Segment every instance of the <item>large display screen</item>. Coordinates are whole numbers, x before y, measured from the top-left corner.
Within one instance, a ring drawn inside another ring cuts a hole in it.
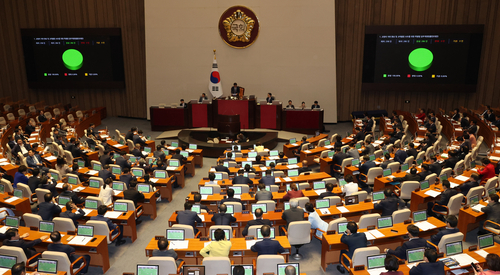
[[[363,65],[362,91],[409,91],[413,92],[428,91],[442,92],[446,91],[457,92],[475,92],[477,84],[484,25],[454,25],[446,26],[367,26],[365,32],[365,39]]]
[[[89,28],[85,29],[21,29],[28,84],[30,88],[124,88],[124,74],[121,32],[119,28],[106,29],[96,28]]]

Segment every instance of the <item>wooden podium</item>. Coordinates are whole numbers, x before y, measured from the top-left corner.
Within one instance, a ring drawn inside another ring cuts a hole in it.
[[[219,134],[220,133],[221,137],[229,137],[234,138],[240,131],[241,127],[240,120],[240,116],[238,115],[218,115],[218,121],[217,125]]]

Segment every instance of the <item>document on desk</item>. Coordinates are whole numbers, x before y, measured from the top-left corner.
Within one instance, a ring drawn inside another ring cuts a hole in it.
[[[327,189],[316,189],[318,190],[314,190],[318,196],[327,191],[325,190]]]
[[[421,221],[423,222],[419,222],[415,223],[415,227],[416,226],[422,230],[425,231],[430,230],[436,228],[436,226],[432,224],[427,221]]]
[[[11,228],[12,227],[6,226],[4,226],[0,228],[0,233],[5,234],[7,230]]]
[[[482,250],[478,250],[474,252],[476,253],[481,256],[481,257],[486,258],[486,257],[489,253],[484,250],[484,249],[480,249]]]
[[[308,154],[311,153],[311,152],[312,151],[308,150],[303,151]]]
[[[113,190],[114,196],[117,196],[123,192],[120,190]]]
[[[331,149],[335,148],[331,145],[328,145],[323,147],[330,149]]]
[[[385,236],[384,234],[379,231],[375,229],[376,230],[373,230],[367,231],[371,234],[376,238],[381,238]]]
[[[209,195],[200,195],[202,196],[202,200],[207,200],[208,196]]]
[[[267,167],[260,167],[261,172],[262,171],[266,171],[267,169]]]
[[[486,206],[481,204],[476,204],[478,205],[473,206],[472,209],[477,211],[482,212],[481,208],[482,209],[483,207],[487,207]]]
[[[291,164],[293,165],[287,165],[287,168],[290,169],[294,169],[299,168],[299,166],[295,164]]]
[[[381,268],[370,269],[366,271],[371,275],[378,275],[382,273],[388,271],[385,268],[385,267]]]
[[[367,231],[368,232],[364,232],[364,234],[365,234],[368,241],[371,240],[377,239],[371,234],[371,233]]]
[[[246,161],[256,161],[256,158],[247,158]]]
[[[79,236],[75,236],[70,242],[67,243],[70,245],[85,245],[90,241],[92,240],[92,237]]]
[[[459,186],[460,185],[452,182],[450,182],[450,187],[451,189],[455,188]]]
[[[76,193],[81,191],[87,188],[84,187],[78,187],[72,190]]]
[[[469,180],[471,178],[461,175],[458,176],[454,178],[461,181],[465,181],[464,182]]]
[[[295,143],[290,145],[294,146],[299,146],[299,144]]]
[[[331,214],[331,213],[328,208],[323,208],[325,209],[319,209],[321,213],[322,214],[326,215]]]
[[[156,178],[151,178],[150,181],[154,183],[155,183],[160,179]]]
[[[275,160],[279,159],[279,156],[271,156],[267,158],[269,158],[269,160]]]
[[[444,153],[440,155],[442,156],[440,157],[444,158],[448,158],[448,154]]]
[[[480,263],[472,257],[467,254],[463,253],[463,254],[454,255],[450,258],[452,258],[459,263],[460,266],[467,266],[471,264],[472,263]]]
[[[346,213],[351,212],[346,208],[347,207],[341,206],[336,208],[342,213]]]
[[[94,175],[98,174],[98,171],[94,170],[90,170],[85,173],[87,174]]]
[[[281,179],[278,177],[275,178],[275,183],[281,183]]]
[[[184,240],[182,241],[170,241],[169,244],[169,249],[188,249],[189,244],[189,240]]]
[[[209,241],[204,243],[204,247],[208,246],[211,242],[212,241]]]
[[[0,268],[0,274],[4,274],[11,270],[11,269],[4,268]]]
[[[246,247],[247,249],[251,249],[251,247],[257,242],[261,240],[246,240]]]
[[[85,216],[86,216],[91,212],[92,212],[93,209],[88,209],[85,208],[81,209],[85,212]]]
[[[19,198],[14,196],[10,198],[5,200],[6,203],[11,203],[19,199]]]
[[[8,162],[8,159],[4,158],[0,158],[0,162]]]
[[[500,161],[500,157],[492,156],[488,157],[492,160],[496,161]]]
[[[442,193],[434,190],[429,190],[424,193],[425,194],[429,196],[434,197],[434,198],[440,195]]]
[[[56,188],[62,188],[64,184],[63,182],[59,182],[61,183],[57,183]]]
[[[203,223],[205,220],[205,216],[201,214],[198,214],[198,216],[202,221]]]
[[[187,152],[192,153],[195,151],[192,149],[186,149]]]
[[[178,147],[168,146],[167,149],[170,150],[176,150],[177,148]]]
[[[49,161],[55,160],[58,158],[54,156],[48,156],[50,157],[45,157],[45,159]]]
[[[116,219],[117,218],[125,212],[111,211],[107,211],[104,216],[105,217],[112,219]]]
[[[284,178],[285,182],[290,182],[293,180],[289,177],[285,177],[287,178]]]

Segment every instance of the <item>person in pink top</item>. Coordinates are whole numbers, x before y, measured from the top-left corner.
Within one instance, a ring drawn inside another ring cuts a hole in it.
[[[484,180],[484,182],[491,178],[495,176],[495,168],[493,164],[491,163],[489,159],[485,157],[485,158],[482,159],[482,164],[486,167],[478,170],[478,173],[482,176],[481,179],[482,183]]]
[[[304,197],[304,196],[301,190],[298,190],[297,185],[294,183],[293,182],[290,186],[290,192],[289,190],[285,196],[284,194],[283,200],[287,201],[293,198]]]
[[[464,136],[469,136],[469,140],[471,144],[471,147],[472,149],[477,145],[477,141],[474,135],[474,134],[469,133],[468,129],[467,131],[466,129],[463,133]]]
[[[487,271],[483,271],[482,267],[479,265],[475,264],[476,268],[477,269],[473,269],[475,275],[491,275],[500,274],[500,257],[496,254],[491,253],[486,256],[486,266],[490,269]]]

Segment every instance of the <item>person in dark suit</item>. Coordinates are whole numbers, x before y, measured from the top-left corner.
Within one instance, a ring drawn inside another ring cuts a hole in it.
[[[85,202],[85,198],[81,197],[79,197],[76,193],[71,190],[71,185],[68,183],[64,183],[62,188],[63,192],[59,194],[59,196],[68,197],[72,199],[70,200],[76,204],[81,204]]]
[[[320,104],[319,106],[318,101],[314,101],[314,103],[311,107],[311,109],[320,108]]]
[[[253,181],[247,177],[244,176],[244,172],[241,168],[237,173],[237,176],[233,178],[232,183],[233,185],[238,184],[246,184],[250,186],[254,185],[253,184]]]
[[[450,189],[450,183],[448,180],[444,180],[442,184],[444,191],[441,193],[440,200],[435,202],[428,202],[428,204],[427,215],[437,217],[436,212],[435,214],[432,210],[434,206],[436,211],[446,211],[446,208],[442,207],[443,206],[447,206],[450,199],[450,198],[458,193],[455,189]]]
[[[385,198],[379,202],[374,204],[374,209],[378,210],[382,210],[381,216],[384,217],[388,216],[392,216],[393,212],[398,210],[400,206],[404,205],[404,202],[396,196],[394,196],[393,192],[389,189],[385,189],[384,192]]]
[[[40,175],[40,170],[37,168],[36,168],[32,170],[32,178],[31,176],[28,180],[28,185],[32,193],[35,193],[36,188],[39,188],[40,182],[39,173]]]
[[[372,143],[372,138],[370,137],[371,138],[366,138],[368,139],[364,142],[365,148],[362,153],[364,155],[370,155],[374,154],[375,150],[375,148]]]
[[[102,178],[104,181],[108,178],[116,179],[115,178],[111,171],[111,167],[108,165],[104,165],[100,171],[98,173],[98,177]]]
[[[80,141],[76,140],[78,141],[75,141],[74,145],[70,151],[73,157],[73,158],[77,158],[81,157],[85,159],[86,159],[85,151],[81,150]]]
[[[140,201],[144,200],[144,195],[141,191],[137,191],[136,188],[137,184],[137,180],[131,180],[128,189],[123,191],[124,199],[128,200],[132,200],[134,203],[135,207],[137,207],[137,203]]]
[[[240,92],[240,87],[236,84],[238,83],[234,83],[233,86],[232,88],[231,86],[231,96],[238,96]]]
[[[394,154],[394,160],[400,163],[401,164],[403,164],[408,156],[407,152],[401,148],[401,145],[397,146],[394,146],[394,148],[396,151]]]
[[[28,154],[28,152],[31,148],[32,147],[28,144],[30,143],[24,143],[22,139],[16,139],[16,143],[17,143],[12,150],[12,155],[17,158],[19,151],[23,156],[27,156]]]
[[[131,181],[135,179],[135,180],[137,179],[131,172],[129,168],[124,168],[121,175],[120,174],[119,180],[125,183],[127,187],[128,189]]]
[[[129,170],[132,166],[132,164],[129,160],[129,158],[124,151],[120,151],[120,155],[122,155],[116,159],[116,164],[120,166],[121,170],[122,170],[125,168],[129,168]]]
[[[283,253],[286,251],[285,250],[282,246],[279,241],[274,240],[270,239],[271,227],[268,225],[263,225],[261,228],[261,233],[263,237],[263,240],[255,243],[252,247],[251,245],[251,251],[256,252],[259,254],[256,256],[265,255],[275,255],[278,253]]]
[[[406,261],[406,251],[409,249],[423,247],[427,247],[427,241],[424,239],[418,237],[419,235],[419,229],[416,225],[411,224],[407,226],[409,241],[405,242],[402,246],[397,247],[395,250],[391,249],[386,249],[383,251],[389,255],[393,255],[401,259],[405,259]]]
[[[256,192],[255,197],[256,201],[268,200],[272,200],[273,196],[271,191],[268,191],[264,188],[267,186],[263,183],[259,183],[258,186],[259,191]]]
[[[34,119],[32,117],[27,124],[25,128],[25,132],[28,137],[32,134],[31,133],[35,132],[36,130],[36,123]]]
[[[43,161],[40,155],[36,154],[34,150],[32,149],[31,148],[28,152],[28,156],[26,157],[26,161],[28,165],[28,167],[33,168],[38,168],[44,171],[44,172],[48,172],[50,170],[46,167],[44,167]]]
[[[275,98],[276,97],[272,96],[272,93],[268,93],[266,100],[267,103],[272,103]]]
[[[217,166],[215,166],[215,171],[220,172],[225,172],[229,175],[230,173],[229,168],[224,166],[223,163],[224,163],[223,160],[219,160]]]
[[[258,225],[266,225],[271,226],[271,224],[270,220],[262,218],[263,212],[261,208],[257,208],[254,213],[256,219],[248,221],[247,224],[243,230],[242,233],[243,236],[247,236],[248,234],[248,229],[251,227],[249,226]],[[262,230],[261,233],[262,235]]]
[[[446,225],[447,225],[445,229],[441,230],[436,234],[431,236],[431,242],[437,246],[444,235],[457,233],[459,230],[457,227],[458,221],[457,217],[453,215],[450,215],[446,217]]]
[[[175,152],[176,153],[172,155],[171,159],[178,159],[181,163],[185,163],[187,160],[187,158],[186,158],[180,154],[180,149],[176,149]]]
[[[428,132],[434,135],[436,133],[437,129],[437,128],[433,120],[431,119],[429,119],[429,123],[427,129]]]
[[[272,175],[271,177],[271,172],[270,170],[266,170],[265,174],[267,174],[259,180],[259,183],[262,183],[268,186],[276,184],[275,181],[275,179]]]
[[[202,198],[201,194],[197,193],[193,195],[194,205],[198,205],[201,207],[199,208],[208,212],[209,210],[207,206],[200,203]]]
[[[117,226],[121,230],[119,235],[115,241],[115,246],[119,246],[125,243],[126,242],[123,238],[123,225],[117,225],[113,223],[112,222],[109,218],[103,216],[106,214],[107,210],[107,206],[105,205],[100,205],[97,210],[98,215],[97,216],[93,216],[89,219],[92,220],[103,221],[107,223],[109,231],[110,230],[115,230]]]
[[[302,146],[308,144],[309,146],[309,141],[307,141],[307,136],[303,136],[302,138],[302,142],[301,143],[298,147],[298,148],[294,153],[294,154],[296,157],[300,157],[301,149],[302,151]]]
[[[227,207],[225,204],[221,204],[219,207],[219,213],[214,214],[212,217],[211,221],[214,222],[215,225],[229,225],[232,223],[236,222],[236,218],[230,214],[226,213],[227,211]]]
[[[72,220],[76,228],[78,226],[78,222],[77,220],[85,216],[85,212],[80,208],[80,210],[72,201],[68,201],[66,204],[66,211],[61,213],[60,216],[64,218],[68,218]],[[75,214],[71,211],[76,210]]]
[[[339,263],[342,259],[342,254],[346,254],[351,260],[353,255],[356,249],[366,247],[367,243],[366,235],[363,233],[357,233],[358,227],[356,223],[352,221],[347,223],[347,228],[341,238],[341,242],[348,246],[348,250],[341,250],[340,254],[340,258]],[[340,273],[344,274],[345,272],[344,268],[338,264],[337,269]],[[344,263],[348,265],[347,259]]]
[[[463,129],[468,129],[470,125],[469,120],[467,114],[464,113],[462,118],[460,122],[460,124]]]
[[[429,175],[433,173],[430,170],[429,164],[424,163],[421,167],[421,171],[418,175],[419,177],[419,181],[423,181]]]
[[[134,148],[130,153],[136,157],[140,158],[144,158],[148,155],[143,155],[141,148],[141,145],[136,143]]]
[[[338,195],[332,192],[334,187],[334,186],[331,182],[327,182],[325,188],[326,186],[326,192],[324,192],[320,194],[320,198],[324,198],[330,196],[336,196]],[[346,175],[349,176],[351,175]],[[351,177],[352,179],[352,176]]]
[[[290,100],[289,99],[288,104],[285,108],[290,109],[295,109],[294,105],[292,104],[292,100]]]
[[[391,135],[390,139],[390,143],[393,144],[398,140],[399,140],[403,137],[403,133],[401,127],[397,126],[399,127],[395,127],[395,131],[394,132],[389,135]]]
[[[17,183],[29,184],[28,183],[29,178],[25,175],[28,173],[28,168],[24,165],[20,165],[17,172],[16,172],[14,176],[13,187],[16,188],[17,188]]]
[[[178,267],[182,262],[182,260],[179,260],[177,254],[174,249],[168,249],[169,243],[169,241],[165,238],[160,238],[157,243],[158,249],[154,249],[152,253],[153,258],[154,257],[169,257],[173,258],[176,262],[176,266]]]
[[[356,132],[356,133],[353,139],[353,141],[363,141],[366,135],[366,134],[362,128],[358,127],[355,128]]]
[[[208,98],[205,93],[201,93],[203,94],[199,97],[198,103],[199,101],[200,103],[204,101],[204,100],[208,100]]]
[[[349,144],[349,150],[347,152],[348,157],[352,157],[354,159],[359,159],[360,157],[359,151],[355,148],[356,144],[354,141],[351,141]]]
[[[55,200],[52,194],[47,192],[44,196],[44,202],[38,204],[38,213],[44,221],[52,221],[54,215],[61,213],[61,208],[57,205]]]
[[[47,175],[43,175],[40,179],[40,183],[39,188],[46,189],[52,192],[53,197],[56,197],[58,194],[56,187],[57,183],[56,182],[51,180],[49,182],[49,179]]]
[[[131,130],[127,132],[127,134],[125,136],[125,140],[131,140],[132,142],[134,134],[137,130],[137,128],[135,127],[131,127]]]
[[[427,132],[425,135],[424,140],[421,141],[422,147],[421,151],[425,151],[436,142],[436,138],[431,133]]]
[[[474,120],[470,120],[470,126],[468,128],[469,133],[473,135],[475,135],[477,130],[477,126]]]
[[[143,147],[147,145],[145,141],[144,141],[142,137],[143,132],[144,131],[140,130],[135,134],[133,135],[132,140],[134,144],[134,145],[139,144]]]
[[[32,247],[39,244],[49,236],[45,235],[32,241],[26,241],[22,239],[30,235],[26,233],[20,236],[17,228],[9,228],[5,234],[5,240],[3,241],[3,245],[17,247],[22,248],[25,254],[28,259],[34,256],[38,252]]]
[[[460,119],[460,115],[459,110],[458,108],[453,111],[452,119],[456,121],[459,121]]]
[[[368,155],[364,155],[366,156],[363,156],[363,162],[360,166],[359,168],[360,174],[359,174],[357,175],[357,179],[359,186],[363,189],[369,188],[368,187],[368,185],[360,180],[360,178],[364,180],[366,180],[365,175],[367,176],[368,174],[369,169],[372,168],[376,167],[376,165],[374,161],[370,161],[370,157]],[[365,174],[364,175],[361,175],[361,174]]]
[[[475,173],[472,173],[468,182],[466,182],[459,186],[460,192],[466,197],[470,189],[476,187],[480,185],[480,181],[481,181],[479,174]]]
[[[184,99],[181,99],[180,102],[179,106],[185,108],[187,108],[187,103],[185,103]]]
[[[303,160],[302,163],[302,167],[298,169],[299,174],[308,172],[312,172],[312,169],[308,167],[308,162],[307,160]]]
[[[285,156],[284,152],[279,152],[279,158],[280,159],[276,160],[276,164],[283,163],[288,163],[288,161],[285,157]]]
[[[440,164],[437,162],[437,158],[436,156],[432,156],[430,159],[430,162],[429,169],[431,173],[434,173],[439,176],[441,172],[442,168]]]
[[[500,208],[499,197],[497,194],[493,194],[489,196],[489,201],[487,206],[482,208],[481,207],[481,211],[487,215],[486,219],[484,220],[488,220],[496,223],[500,223]],[[478,232],[478,235],[483,235],[488,233],[490,232],[484,229],[484,225],[485,221],[482,221],[481,224],[480,228]],[[496,229],[500,229],[499,228],[498,226],[494,224],[489,223],[486,225]]]
[[[299,208],[298,205],[298,200],[296,199],[291,199],[290,202],[290,209],[283,211],[282,215],[282,219],[286,221],[286,226],[285,228],[287,229],[289,224],[292,222],[296,221],[300,221],[304,220],[304,213],[303,209]]]
[[[335,153],[333,157],[333,165],[331,165],[330,172],[331,172],[330,175],[334,176],[335,171],[334,170],[334,166],[336,166],[336,169],[340,169],[341,165],[344,160],[345,159],[349,157],[346,153],[342,152],[341,147],[337,147],[339,146],[335,147]]]
[[[397,182],[414,181],[420,181],[420,176],[416,173],[418,172],[417,168],[413,167],[411,167],[409,175],[407,172],[406,175],[403,177],[396,177],[392,179],[393,182]]]
[[[226,202],[238,202],[242,204],[242,210],[245,210],[245,208],[240,198],[234,198],[235,193],[234,189],[228,189],[227,192],[227,198],[222,199],[220,203],[223,204]]]
[[[413,156],[416,161],[416,159],[418,154],[417,150],[416,150],[414,145],[412,141],[411,143],[408,144],[408,148],[410,148],[406,151],[408,156]]]
[[[454,169],[456,164],[460,159],[458,158],[459,154],[458,151],[454,150],[452,150],[448,152],[449,157],[445,162],[443,168],[450,168]]]
[[[107,164],[114,164],[114,162],[110,155],[110,150],[105,150],[102,156],[98,158],[100,159],[99,160],[103,166]]]
[[[380,166],[382,169],[386,169],[387,168],[389,164],[394,162],[394,160],[391,160],[391,157],[389,153],[386,153],[384,156],[384,160],[381,164]]]
[[[70,246],[71,245],[63,244],[61,242],[61,235],[59,231],[55,231],[50,234],[50,238],[52,242],[52,243],[48,245],[47,250],[48,251],[61,252],[66,253],[67,256],[71,263],[72,263],[77,260],[80,256],[84,257],[87,264],[80,272],[84,274],[88,272],[88,267],[89,269],[91,259],[90,255],[76,255],[75,253],[76,249]],[[83,260],[80,260],[80,261],[76,263],[74,267],[78,268],[83,264]]]
[[[444,262],[440,261],[437,261],[438,257],[437,252],[434,250],[430,249],[426,249],[424,253],[424,262],[419,263],[415,266],[412,267],[409,272],[409,275],[420,275],[424,274],[441,275],[445,275],[445,267]]]
[[[178,224],[191,225],[193,228],[195,234],[195,236],[198,231],[198,230],[195,226],[195,222],[201,223],[202,221],[200,217],[198,216],[196,212],[190,210],[192,206],[189,202],[185,202],[184,205],[184,211],[179,211],[177,214],[176,221]]]
[[[42,123],[48,120],[45,116],[43,110],[40,110],[38,117],[38,121],[41,123]]]
[[[162,150],[162,146],[157,144],[156,149],[153,153],[153,157],[164,162],[166,157],[165,153]]]

